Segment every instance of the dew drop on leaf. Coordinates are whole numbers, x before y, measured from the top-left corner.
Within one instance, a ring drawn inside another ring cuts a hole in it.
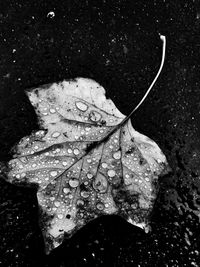
[[[79,180],[77,179],[70,179],[69,181],[69,185],[74,188],[77,187],[78,187],[79,183]]]
[[[54,114],[55,112],[56,114],[56,110],[52,108],[50,109],[50,113]]]
[[[79,155],[80,152],[79,149],[78,150],[77,148],[73,150],[73,152],[75,155]]]
[[[53,138],[56,138],[61,135],[60,134],[59,132],[54,132],[52,135]]]
[[[91,121],[96,122],[98,122],[101,118],[101,114],[99,112],[95,111],[91,111],[89,115]]]
[[[88,109],[88,106],[84,103],[80,101],[79,101],[75,103],[78,109],[84,112],[85,111]]]
[[[56,171],[52,171],[51,170],[50,175],[53,177],[57,176],[58,172]]]
[[[114,159],[120,159],[121,157],[121,151],[118,151],[114,153],[113,156]]]
[[[60,205],[60,202],[56,201],[55,201],[54,205],[57,207],[61,206]]]
[[[102,165],[102,168],[106,169],[108,167],[107,163],[104,162],[100,165]]]
[[[108,176],[112,178],[112,176],[113,178],[116,174],[115,170],[108,170],[107,175],[108,173]]]

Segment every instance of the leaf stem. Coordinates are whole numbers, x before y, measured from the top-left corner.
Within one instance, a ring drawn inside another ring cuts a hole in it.
[[[120,123],[111,130],[108,135],[103,138],[103,139],[98,142],[101,143],[104,141],[105,141],[116,131],[128,121],[135,112],[142,104],[145,100],[152,89],[158,78],[162,70],[164,64],[166,51],[166,37],[163,35],[159,34],[160,36],[161,41],[163,42],[162,51],[162,57],[160,67],[157,73],[157,74],[152,82],[150,86],[141,100],[137,105],[131,112],[130,114],[123,119],[121,123]]]
[[[162,70],[164,64],[166,49],[166,37],[162,35],[160,35],[160,39],[161,39],[163,43],[162,52],[162,58],[159,70],[158,70],[157,74],[152,82],[150,86],[141,100],[138,104],[131,112],[120,124],[124,124],[133,114],[142,104],[147,97],[150,92],[151,91],[159,76]]]

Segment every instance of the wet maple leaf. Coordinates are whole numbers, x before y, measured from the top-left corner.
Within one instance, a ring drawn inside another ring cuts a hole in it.
[[[130,117],[141,104],[149,93],[160,73],[164,63],[166,41],[165,36],[159,36],[163,42],[163,52],[160,68],[155,78],[143,98],[130,114],[126,117],[116,108],[113,102],[105,98],[105,90],[93,80],[81,78],[47,85],[27,91],[30,102],[34,107],[38,117],[40,130],[31,134],[31,136],[24,137],[15,148],[13,159],[9,163],[7,174],[9,182],[17,184],[38,184],[37,194],[38,202],[42,212],[40,220],[47,253],[62,243],[66,232],[69,236],[89,221],[104,214],[117,214],[125,218],[128,222],[148,230],[149,217],[156,197],[156,183],[159,175],[169,170],[168,165],[165,157],[156,143],[147,137],[134,130],[131,124]]]
[[[34,107],[39,119],[40,130],[21,140],[15,149],[14,159],[9,162],[9,169],[8,178],[10,182],[18,184],[27,183],[36,183],[38,187],[37,198],[43,212],[40,218],[43,222],[43,230],[47,253],[62,243],[65,233],[71,234],[91,220],[103,214],[118,214],[131,223],[143,228],[148,228],[148,220],[156,195],[155,181],[167,165],[166,159],[156,143],[133,129],[130,120],[124,122],[125,117],[115,106],[113,102],[105,98],[105,90],[98,84],[92,80],[81,78],[71,81],[65,81],[26,91],[31,103]]]

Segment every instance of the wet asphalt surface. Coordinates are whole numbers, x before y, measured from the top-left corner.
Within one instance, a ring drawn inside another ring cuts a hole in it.
[[[45,256],[42,236],[38,223],[38,209],[35,188],[20,188],[9,184],[0,178],[0,266],[54,266],[142,266],[200,266],[200,233],[199,218],[200,210],[200,67],[200,1],[144,1],[124,1],[120,0],[84,1],[71,0],[59,1],[26,1],[0,0],[0,7],[0,133],[0,162],[7,162],[11,157],[10,149],[22,138],[38,128],[36,116],[32,107],[24,93],[25,89],[52,82],[79,77],[92,78],[103,86],[120,111],[127,115],[137,105],[154,78],[160,65],[162,49],[159,33],[167,37],[167,47],[165,64],[161,74],[149,97],[132,118],[133,127],[154,140],[164,152],[172,169],[170,174],[160,178],[160,189],[151,220],[152,233],[147,234],[116,216],[102,217],[90,223],[48,256]]]

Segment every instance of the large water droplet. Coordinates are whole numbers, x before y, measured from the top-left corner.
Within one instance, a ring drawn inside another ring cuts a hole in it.
[[[72,153],[72,149],[69,148],[67,151],[70,155]]]
[[[53,138],[56,138],[61,135],[60,134],[59,132],[54,132],[52,135]]]
[[[120,159],[121,157],[121,151],[118,151],[114,153],[113,156],[114,159]]]
[[[52,171],[51,170],[50,175],[53,177],[57,176],[58,172],[56,171]]]
[[[77,200],[77,205],[79,206],[83,206],[84,205],[84,201],[80,199]]]
[[[75,148],[73,151],[74,154],[77,155],[80,153],[79,149]]]
[[[99,112],[95,111],[91,111],[89,115],[91,121],[96,122],[98,122],[101,118],[101,114]]]
[[[100,202],[99,203],[98,202],[96,206],[97,208],[97,209],[101,211],[104,210],[104,204]]]
[[[84,198],[88,198],[90,195],[90,193],[86,191],[81,191],[80,195]]]
[[[59,207],[60,206],[60,202],[59,201],[55,201],[54,205],[57,207]]]
[[[23,172],[22,174],[21,172],[21,178],[24,178],[26,175],[27,174]]]
[[[68,194],[70,191],[70,189],[68,188],[63,188],[63,192],[66,194]]]
[[[116,174],[115,170],[108,170],[107,175],[108,173],[108,176],[112,178],[112,176],[113,178]]]
[[[107,190],[108,183],[106,177],[100,173],[98,173],[94,181],[93,182],[93,187],[96,191],[101,193],[105,193]]]
[[[59,214],[57,215],[59,219],[63,219],[64,215],[63,217],[63,214]]]
[[[92,161],[89,157],[87,160],[88,163],[91,163]]]
[[[103,162],[101,165],[103,169],[104,167],[104,169],[108,167],[107,163]]]
[[[50,110],[50,114],[51,112],[52,114],[56,112],[57,111],[53,108],[51,108]]]
[[[69,181],[69,185],[74,188],[78,187],[79,183],[79,180],[77,179],[70,179]]]
[[[82,111],[85,112],[88,108],[88,106],[84,103],[80,101],[79,101],[75,103],[77,108]]]
[[[94,176],[90,173],[87,174],[88,179],[90,179]]]

